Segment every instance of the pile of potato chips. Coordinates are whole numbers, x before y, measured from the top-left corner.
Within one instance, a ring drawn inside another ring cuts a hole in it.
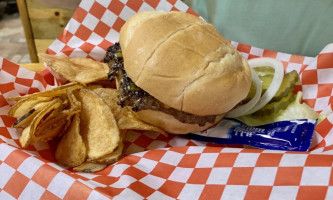
[[[61,78],[65,78],[69,83],[41,92],[30,94],[23,96],[6,98],[9,101],[17,101],[9,110],[8,115],[12,117],[18,118],[13,127],[21,127],[23,130],[19,140],[23,148],[38,141],[42,141],[46,142],[55,139],[60,139],[55,154],[55,158],[59,164],[71,167],[76,171],[87,172],[95,172],[103,169],[109,165],[114,163],[120,159],[123,153],[124,147],[123,140],[127,130],[142,130],[158,132],[164,134],[163,130],[145,123],[136,118],[135,113],[128,107],[122,107],[117,104],[117,91],[107,79],[107,74],[108,68],[105,64],[86,58],[77,58],[59,57],[44,54],[40,56],[55,75]]]

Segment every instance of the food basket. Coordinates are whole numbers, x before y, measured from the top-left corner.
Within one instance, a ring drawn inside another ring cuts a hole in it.
[[[33,72],[2,58],[0,68],[0,199],[163,199],[308,199],[315,195],[316,199],[333,199],[333,181],[332,177],[333,153],[333,115],[331,114],[316,127],[310,152],[295,152],[245,148],[240,145],[220,145],[193,140],[183,136],[171,135],[167,137],[159,134],[134,131],[128,132],[125,139],[126,150],[124,156],[116,163],[101,171],[92,174],[76,172],[55,163],[53,144],[40,142],[23,149],[17,141],[21,130],[10,127],[15,119],[8,117],[7,113],[10,106],[5,98],[44,90],[60,84],[51,74]],[[51,45],[47,50],[48,54],[75,57],[88,57],[98,61],[102,60],[107,47],[118,41],[120,28],[131,15],[144,10],[177,10],[198,15],[179,0],[83,0],[63,32]],[[282,61],[286,72],[295,70],[299,73],[301,81],[296,89],[303,92],[303,101],[320,113],[328,113],[332,112],[333,64],[333,44],[329,44],[315,57],[307,57],[262,49],[232,41],[235,48],[247,59],[258,57],[271,57]]]

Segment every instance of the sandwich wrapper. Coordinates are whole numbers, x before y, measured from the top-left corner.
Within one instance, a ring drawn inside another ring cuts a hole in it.
[[[4,59],[0,59],[0,199],[145,199],[295,199],[333,199],[333,176],[332,172],[333,160],[333,115],[331,114],[315,128],[310,151],[306,152],[282,151],[245,148],[241,145],[222,145],[194,140],[183,136],[171,135],[167,137],[158,134],[130,131],[125,138],[126,151],[124,157],[116,163],[99,172],[92,174],[74,172],[55,163],[54,150],[46,143],[37,143],[25,149],[20,148],[18,140],[21,130],[10,127],[15,119],[8,117],[7,112],[10,106],[4,98],[45,90],[59,84],[53,76],[45,71],[39,74],[26,69]],[[196,13],[180,1],[172,0],[165,1],[151,0],[105,0],[101,1],[83,0],[63,32],[46,51],[50,54],[64,55],[74,57],[89,57],[101,61],[107,47],[118,41],[120,28],[128,18],[137,12],[145,10],[178,10],[194,14]],[[231,42],[246,59],[258,57],[271,57],[282,61],[286,72],[295,70],[300,74],[301,82],[297,89],[303,91],[303,101],[319,113],[332,113],[333,63],[333,44],[329,44],[315,57],[307,57],[282,53],[258,48],[235,42]]]

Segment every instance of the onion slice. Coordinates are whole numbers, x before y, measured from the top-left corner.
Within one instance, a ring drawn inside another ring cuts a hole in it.
[[[259,100],[257,104],[251,109],[246,113],[245,112],[246,115],[251,114],[259,110],[267,104],[275,95],[279,89],[281,85],[284,75],[284,70],[282,62],[272,58],[253,58],[255,59],[248,60],[248,63],[251,68],[266,66],[273,67],[275,70],[274,76],[270,85],[266,91]]]
[[[255,86],[256,92],[254,96],[250,101],[245,104],[239,106],[230,111],[226,114],[226,117],[233,118],[235,118],[241,116],[245,114],[255,106],[260,99],[262,90],[262,86],[261,81],[256,73],[252,68],[251,70],[252,80]]]

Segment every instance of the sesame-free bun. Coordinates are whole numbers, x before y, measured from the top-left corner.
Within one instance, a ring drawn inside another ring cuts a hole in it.
[[[251,83],[251,71],[246,61],[232,45],[232,44],[223,37],[219,33],[213,25],[207,23],[202,19],[196,16],[186,13],[175,11],[171,12],[157,11],[144,11],[136,14],[129,19],[122,27],[120,33],[120,45],[122,49],[125,71],[135,84],[166,105],[181,111],[200,116],[213,115],[222,115],[230,110],[248,95]]]

